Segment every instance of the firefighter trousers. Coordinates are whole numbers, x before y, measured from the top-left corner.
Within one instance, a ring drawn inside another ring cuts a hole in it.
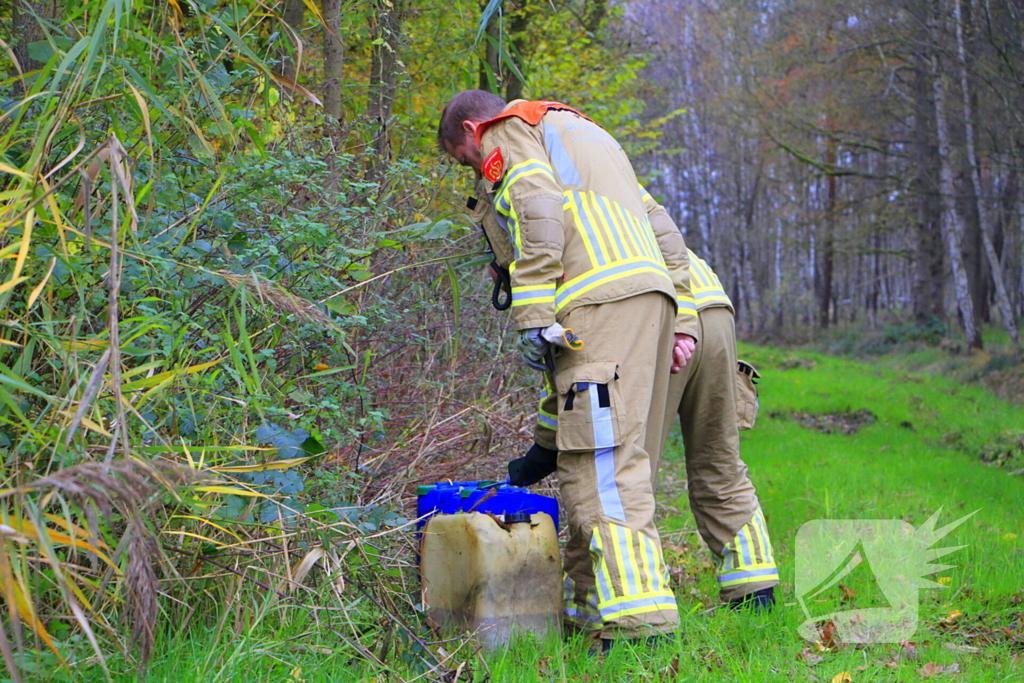
[[[651,454],[652,472],[656,475],[662,449],[671,428],[673,413],[678,413],[684,446],[689,500],[699,533],[712,552],[716,564],[721,598],[726,602],[758,590],[777,585],[779,580],[766,523],[746,466],[740,458],[736,403],[737,356],[733,313],[728,308],[714,307],[699,311],[700,335],[694,355],[680,373],[670,377],[664,429],[656,442],[648,441],[647,448]]]
[[[568,517],[569,536],[565,551],[566,593],[566,620],[571,626],[599,631],[602,638],[629,638],[674,631],[679,617],[654,520],[655,507],[651,461],[645,446],[651,434],[662,437],[676,307],[661,292],[651,292],[612,302],[579,307],[569,312],[561,322],[585,340],[585,348],[557,356],[554,383],[558,398],[556,435],[561,498]]]

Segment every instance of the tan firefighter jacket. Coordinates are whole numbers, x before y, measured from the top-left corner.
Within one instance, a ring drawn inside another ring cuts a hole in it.
[[[678,304],[675,331],[697,337],[696,305],[691,288],[691,275],[684,239],[666,212],[641,187],[623,150],[609,134],[580,113],[556,102],[512,102],[500,116],[480,125],[478,132],[487,192],[474,213],[481,220],[500,266],[505,264],[511,273],[513,318],[516,329],[550,326],[577,306],[614,301],[651,291],[661,291]]]

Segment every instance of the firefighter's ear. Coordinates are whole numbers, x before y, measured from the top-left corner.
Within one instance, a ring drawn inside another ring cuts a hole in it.
[[[477,129],[481,122],[477,121],[467,120],[462,121],[462,126],[465,131],[470,134],[475,138]]]

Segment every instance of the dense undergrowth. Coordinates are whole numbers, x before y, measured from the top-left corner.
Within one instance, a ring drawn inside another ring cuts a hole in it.
[[[508,409],[517,386],[501,358],[503,319],[491,314],[479,266],[480,236],[451,200],[445,169],[414,127],[433,120],[452,83],[436,87],[415,123],[405,120],[411,152],[395,160],[370,144],[390,122],[353,116],[343,125],[318,111],[316,94],[278,72],[273,55],[302,53],[302,44],[276,32],[279,16],[261,4],[166,3],[155,6],[123,0],[101,0],[64,6],[64,15],[43,21],[42,39],[28,46],[36,66],[18,64],[8,48],[0,90],[0,238],[0,446],[5,484],[0,492],[0,588],[5,611],[0,628],[0,651],[12,680],[27,680],[88,658],[105,673],[109,656],[144,670],[155,646],[170,632],[252,625],[270,610],[282,623],[309,618],[348,655],[379,664],[390,653],[437,664],[416,622],[406,626],[417,594],[402,569],[408,558],[403,498],[418,481],[439,479],[522,440],[520,418]],[[353,83],[347,114],[365,105],[367,85]],[[350,56],[357,65],[368,57],[370,40]]]

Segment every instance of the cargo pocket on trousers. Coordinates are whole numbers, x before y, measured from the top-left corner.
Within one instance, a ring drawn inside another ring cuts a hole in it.
[[[615,362],[585,364],[569,368],[559,373],[555,380],[558,393],[558,427],[556,436],[557,446],[560,451],[597,450],[618,446],[622,439],[623,404],[619,388]]]
[[[757,381],[761,376],[752,364],[739,359],[736,377],[736,401],[738,430],[750,430],[755,426],[759,405],[757,387]]]

